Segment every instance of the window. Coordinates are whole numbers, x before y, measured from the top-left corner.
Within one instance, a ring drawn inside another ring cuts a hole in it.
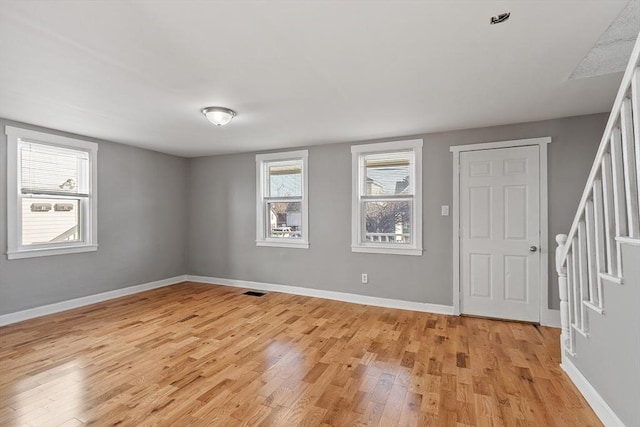
[[[97,250],[97,180],[96,171],[98,146],[94,143],[7,126],[5,130],[8,144],[8,204],[8,258],[12,259],[91,251]]]
[[[352,146],[352,196],[352,251],[389,254],[422,255],[422,215],[421,188],[422,180],[421,165],[423,140],[418,140],[392,142]]]
[[[308,204],[307,195],[308,191],[307,168],[308,151],[297,151],[256,155],[257,169],[257,238],[256,242],[258,246],[269,246],[303,248],[308,248]]]

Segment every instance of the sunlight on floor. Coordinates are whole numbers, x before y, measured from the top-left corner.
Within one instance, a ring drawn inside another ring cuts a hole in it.
[[[78,425],[83,423],[79,420],[83,411],[84,379],[83,369],[77,362],[73,361],[50,369],[24,380],[18,384],[17,390],[25,390],[15,395],[15,402],[12,406],[15,410],[13,417],[17,425]]]

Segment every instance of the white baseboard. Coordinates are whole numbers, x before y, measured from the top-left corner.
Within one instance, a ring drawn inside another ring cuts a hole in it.
[[[543,326],[561,328],[561,321],[560,310],[552,309],[546,309],[541,312],[540,324]]]
[[[624,423],[620,420],[617,416],[591,384],[571,361],[569,357],[567,357],[563,354],[562,362],[561,366],[599,418],[602,423],[607,427],[625,427]]]
[[[0,326],[11,324],[34,318],[56,313],[116,298],[170,285],[186,281],[186,276],[183,275],[129,287],[106,292],[46,305],[11,313],[0,315]]]
[[[339,292],[292,286],[240,280],[219,278],[191,275],[186,275],[188,281],[260,290],[277,292],[335,300],[366,305],[442,314],[453,315],[453,307],[445,305],[416,302],[385,298],[375,297],[356,294]]]

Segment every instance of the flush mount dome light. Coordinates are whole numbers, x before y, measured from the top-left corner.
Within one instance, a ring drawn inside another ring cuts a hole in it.
[[[229,123],[237,114],[236,112],[230,109],[222,107],[207,107],[201,110],[201,111],[210,122],[217,126],[223,126]]]

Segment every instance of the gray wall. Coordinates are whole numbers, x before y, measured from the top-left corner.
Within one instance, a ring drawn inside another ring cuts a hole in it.
[[[640,334],[637,329],[640,324],[640,311],[638,305],[640,297],[640,248],[622,244],[622,257],[624,273],[624,282],[622,286],[604,282],[603,290],[604,314],[600,315],[592,311],[587,311],[589,338],[576,333],[576,357],[570,359],[588,380],[625,425],[629,427],[640,427],[640,353]]]
[[[309,147],[309,189],[310,249],[293,249],[255,246],[256,219],[255,204],[255,153],[206,157],[191,159],[188,178],[189,224],[187,254],[189,274],[281,284],[448,305],[452,305],[452,217],[440,217],[440,205],[452,205],[452,157],[448,147],[455,145],[546,136],[551,136],[553,141],[549,148],[549,165],[550,199],[549,218],[551,253],[553,253],[556,234],[568,232],[609,114],[599,114],[538,122],[422,135],[416,136],[424,139],[423,158],[423,257],[353,253],[350,249],[351,223],[351,162],[350,143]],[[550,263],[550,307],[558,309],[557,277]],[[360,273],[369,273],[369,285],[360,284]]]
[[[290,285],[439,304],[452,305],[451,272],[451,217],[440,217],[440,204],[452,205],[452,174],[450,146],[454,145],[542,136],[553,136],[549,150],[550,206],[550,243],[556,233],[568,231],[607,118],[606,114],[424,135],[423,164],[423,230],[424,255],[420,257],[354,253],[350,252],[351,185],[350,143],[310,147],[309,169],[310,187],[310,248],[305,250],[255,246],[255,153],[185,159],[99,140],[98,170],[99,184],[98,252],[14,260],[0,257],[0,314],[12,312],[188,273],[192,274]],[[6,253],[6,140],[4,124],[42,130],[37,127],[0,119],[2,130],[0,145],[0,248]],[[551,308],[558,308],[557,280],[551,267]],[[363,271],[369,274],[369,285],[360,284],[360,275]]]
[[[186,195],[187,159],[122,145],[44,129],[20,123],[0,119],[0,246],[3,254],[0,258],[0,314],[8,313],[184,274],[185,268]],[[7,260],[5,253],[7,249],[6,174],[6,145],[5,124],[99,142],[98,163],[98,251],[94,252],[13,260]]]

